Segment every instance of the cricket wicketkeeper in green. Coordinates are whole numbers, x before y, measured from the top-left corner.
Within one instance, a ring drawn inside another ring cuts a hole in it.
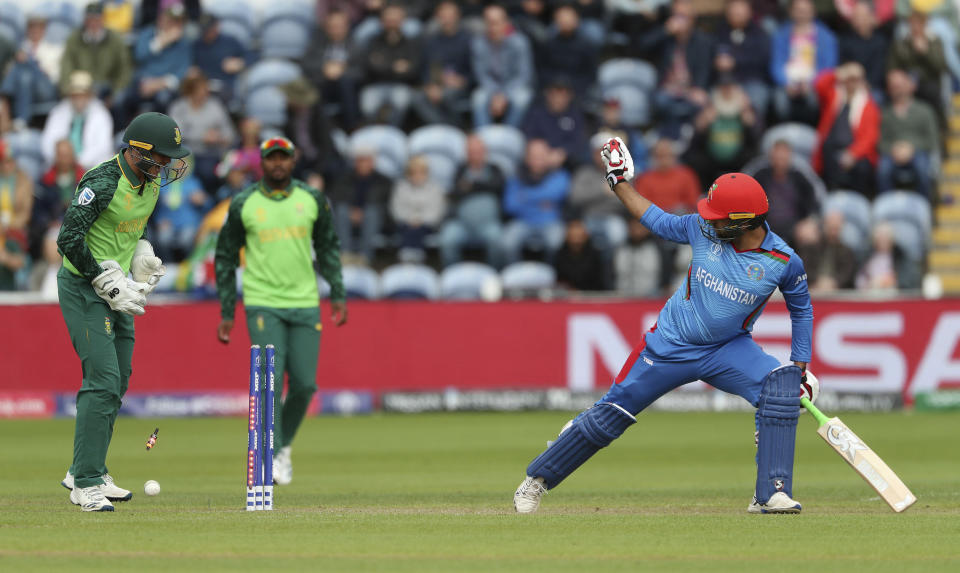
[[[252,344],[264,346],[272,344],[276,349],[277,396],[281,394],[285,371],[288,376],[288,391],[284,399],[275,401],[275,441],[277,452],[273,461],[273,475],[275,484],[286,485],[292,480],[291,444],[317,388],[316,378],[321,332],[318,284],[311,247],[315,253],[320,273],[331,287],[332,318],[337,326],[346,324],[347,316],[338,237],[335,232],[329,203],[321,192],[292,177],[296,151],[292,142],[282,136],[263,141],[261,148],[262,179],[232,198],[226,221],[218,237],[215,260],[217,288],[221,304],[221,321],[218,328],[218,340],[228,344],[233,326],[236,300],[236,271],[241,247],[245,247],[245,268],[243,274],[243,292],[248,332]]]
[[[191,151],[181,143],[181,132],[175,121],[161,113],[146,113],[135,118],[123,134],[123,148],[119,154],[89,170],[79,182],[73,199],[65,214],[57,242],[64,263],[58,274],[58,291],[61,310],[75,351],[81,360],[83,376],[81,389],[78,393],[73,462],[61,485],[71,490],[70,500],[84,511],[114,511],[111,501],[126,501],[132,497],[131,492],[116,486],[106,467],[106,457],[118,413],[131,376],[134,344],[134,316],[144,314],[145,299],[165,273],[165,268],[144,236],[148,220],[156,205],[160,187],[182,177],[186,168],[185,158]]]

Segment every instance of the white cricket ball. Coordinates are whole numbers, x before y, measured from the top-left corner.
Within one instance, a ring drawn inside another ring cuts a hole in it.
[[[151,496],[155,496],[159,494],[161,489],[159,483],[154,480],[148,480],[144,485],[144,491],[146,495]]]

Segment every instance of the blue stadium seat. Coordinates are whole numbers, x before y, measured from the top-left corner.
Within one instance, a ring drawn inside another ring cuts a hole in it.
[[[16,161],[19,167],[24,170],[35,182],[43,174],[45,162],[41,149],[41,131],[30,129],[21,131],[8,133],[4,137],[9,147],[11,155]]]
[[[382,29],[379,19],[372,17],[368,17],[360,22],[354,29],[351,38],[355,47],[362,49],[367,45],[372,38],[380,33]],[[416,38],[422,33],[422,23],[415,18],[406,18],[401,26],[401,29],[404,35],[409,38]]]
[[[504,290],[530,290],[552,288],[556,282],[556,273],[553,267],[545,263],[532,261],[520,261],[509,265],[500,272]]]
[[[265,86],[248,93],[245,99],[244,110],[246,115],[254,117],[260,121],[264,127],[282,127],[287,123],[286,97],[283,91],[274,86]]]
[[[650,113],[649,92],[633,85],[623,84],[601,89],[603,100],[615,100],[620,103],[621,119],[626,126],[633,127],[645,126],[650,123]]]
[[[368,267],[353,265],[347,265],[343,267],[343,280],[347,298],[355,298],[367,300],[374,300],[379,298],[380,294],[380,278],[376,271]]]
[[[377,170],[387,177],[394,178],[402,176],[406,165],[407,157],[407,137],[404,132],[394,127],[385,125],[372,125],[356,130],[351,137],[351,149],[356,149],[361,146],[376,149],[375,161]]]
[[[281,86],[297,79],[301,76],[301,69],[296,63],[282,59],[263,59],[251,66],[241,81],[240,92],[248,94],[260,88],[270,86]]]
[[[22,10],[17,4],[9,2],[0,3],[0,35],[6,38],[14,48],[19,46],[25,32],[25,16]]]
[[[910,222],[928,235],[932,232],[932,219],[930,203],[926,198],[914,192],[908,191],[893,191],[878,195],[873,204],[873,216],[875,220],[901,220]]]
[[[244,0],[205,0],[204,9],[218,18],[221,33],[234,37],[248,48],[252,47],[256,26],[254,20],[254,9]]]
[[[602,92],[624,85],[633,87],[648,93],[655,89],[657,85],[657,72],[653,65],[642,60],[627,58],[619,58],[605,61],[600,67],[598,73],[598,83]]]
[[[489,289],[491,284],[496,286],[496,292],[500,291],[500,277],[495,269],[485,264],[474,262],[462,262],[451,265],[442,271],[440,278],[441,297],[450,300],[480,300],[484,298],[484,289]]]
[[[824,213],[839,211],[844,214],[845,224],[840,236],[843,242],[861,256],[865,255],[869,251],[872,223],[871,204],[862,194],[854,191],[839,190],[829,193],[823,207]]]
[[[486,146],[488,159],[502,170],[506,177],[511,177],[523,160],[526,142],[524,134],[518,129],[511,126],[494,124],[479,128],[476,133]]]
[[[64,44],[72,32],[82,24],[83,16],[78,5],[68,1],[44,2],[31,9],[46,15],[48,19],[45,35],[45,40],[57,44]]]
[[[310,42],[310,37],[313,30],[313,25],[307,22],[283,18],[264,23],[260,30],[260,49],[263,57],[278,58],[286,58],[297,60],[303,56]]]
[[[895,245],[912,261],[922,261],[926,258],[928,237],[924,235],[922,230],[912,223],[905,220],[889,220],[882,222],[890,225],[893,231],[893,240]]]
[[[785,140],[789,142],[794,152],[810,163],[817,144],[818,136],[816,129],[808,125],[799,123],[783,123],[772,127],[765,132],[762,139],[762,148],[764,153],[768,153],[775,143],[780,140]]]
[[[447,156],[456,163],[462,163],[466,158],[466,136],[463,131],[453,126],[437,124],[422,127],[410,133],[408,143],[409,155],[427,154]]]
[[[439,281],[436,271],[425,265],[406,263],[399,263],[386,268],[382,274],[381,281],[383,298],[392,299],[427,299],[432,300],[438,298],[439,292]]]
[[[932,225],[931,208],[927,199],[919,194],[908,191],[892,191],[878,196],[875,200],[873,206],[873,217],[875,222],[888,222],[895,228],[895,242],[912,258],[919,260],[924,256],[931,242]]]
[[[263,9],[261,26],[269,23],[274,20],[287,19],[300,21],[313,26],[316,20],[316,2],[311,2],[304,0],[285,0],[281,1],[273,1],[266,3]]]
[[[410,156],[417,155],[424,155],[428,157],[431,179],[449,191],[452,187],[457,168],[466,160],[466,135],[459,129],[453,126],[437,124],[425,126],[415,130],[410,135],[408,141],[408,152]]]

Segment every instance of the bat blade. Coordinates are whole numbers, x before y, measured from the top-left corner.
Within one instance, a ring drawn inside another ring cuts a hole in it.
[[[916,498],[910,490],[884,461],[837,417],[833,417],[819,426],[817,433],[866,481],[895,512],[902,512],[915,502]]]

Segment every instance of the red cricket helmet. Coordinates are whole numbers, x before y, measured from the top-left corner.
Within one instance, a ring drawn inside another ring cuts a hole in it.
[[[768,212],[769,206],[767,196],[761,185],[752,176],[742,173],[729,173],[718,177],[709,189],[707,198],[700,200],[697,205],[698,214],[705,220],[734,219],[752,219]]]

